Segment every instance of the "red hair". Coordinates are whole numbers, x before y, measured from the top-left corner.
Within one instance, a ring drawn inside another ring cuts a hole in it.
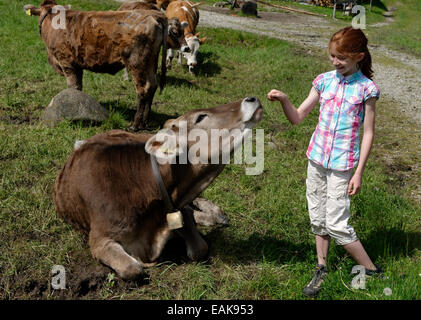
[[[340,53],[346,56],[355,59],[360,53],[364,53],[364,56],[362,60],[358,62],[358,66],[361,70],[364,75],[370,79],[372,79],[373,74],[372,65],[372,61],[371,56],[367,47],[368,41],[361,29],[355,29],[350,26],[340,30],[333,35],[330,40],[329,45],[329,50],[334,43],[336,46],[336,50]]]

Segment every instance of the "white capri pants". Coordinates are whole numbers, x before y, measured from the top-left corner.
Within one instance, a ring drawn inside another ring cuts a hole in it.
[[[347,191],[349,182],[353,173],[353,169],[345,171],[339,171],[325,168],[309,160],[307,172],[306,187],[306,194],[312,232],[317,235],[328,235],[332,237],[338,245],[345,245],[354,242],[358,239],[354,230],[348,223],[350,216],[350,198]]]

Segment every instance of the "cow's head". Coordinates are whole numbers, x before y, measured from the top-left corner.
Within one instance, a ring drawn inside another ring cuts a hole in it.
[[[262,118],[262,106],[258,98],[254,97],[249,97],[242,100],[212,108],[194,110],[176,119],[169,120],[164,124],[164,128],[148,140],[145,149],[148,153],[155,155],[160,162],[182,163],[180,159],[185,159],[192,164],[221,164],[221,159],[229,158],[240,145],[251,130]]]
[[[183,53],[184,57],[187,59],[187,63],[189,70],[190,74],[194,72],[194,69],[197,64],[197,56],[199,51],[200,45],[204,43],[206,41],[207,37],[203,38],[199,38],[200,33],[196,34],[186,38],[186,41],[189,47],[190,51],[190,52]]]
[[[187,27],[188,23],[186,22],[180,23],[178,18],[172,18],[168,20],[168,47],[172,49],[178,49],[182,52],[189,52],[189,47],[184,36],[184,29]]]

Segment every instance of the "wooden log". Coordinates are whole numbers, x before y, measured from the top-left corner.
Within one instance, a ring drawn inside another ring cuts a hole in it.
[[[264,2],[260,0],[255,0],[255,1],[264,5],[273,7],[282,9],[287,11],[291,11],[305,14],[317,16],[326,17],[326,15],[324,14],[320,14],[307,11],[299,9],[296,9],[284,6],[277,5]]]

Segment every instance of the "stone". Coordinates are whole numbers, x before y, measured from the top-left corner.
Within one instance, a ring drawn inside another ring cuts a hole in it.
[[[93,98],[84,92],[74,89],[69,88],[62,91],[54,97],[52,99],[50,103],[44,111],[41,120],[48,124],[53,125],[57,124],[64,120],[77,121],[83,121],[102,122],[107,119],[109,112],[103,107]]]
[[[246,1],[242,6],[241,8],[241,12],[247,15],[252,15],[257,16],[257,3],[252,1]]]

